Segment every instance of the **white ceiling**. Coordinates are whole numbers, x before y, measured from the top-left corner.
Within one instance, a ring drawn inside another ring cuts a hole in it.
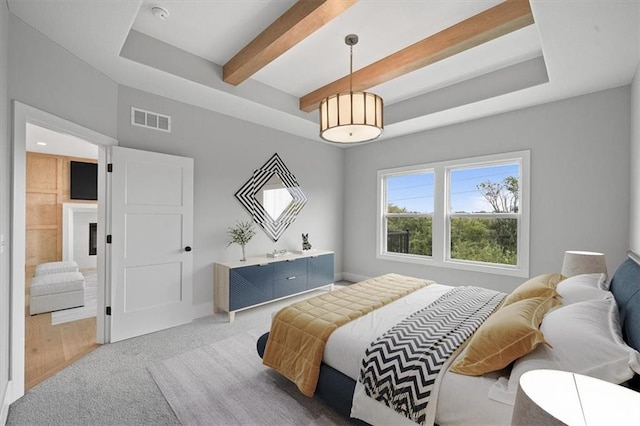
[[[298,110],[298,98],[348,73],[348,49],[344,42],[344,35],[356,32],[361,40],[354,48],[354,70],[362,67],[495,5],[501,1],[470,0],[464,1],[430,0],[361,0],[237,87],[222,82],[220,67],[294,3],[290,0],[225,1],[221,0],[141,0],[119,1],[106,0],[62,1],[8,0],[11,12],[119,83],[318,141],[317,112],[305,113]],[[640,1],[531,0],[535,24],[368,90],[384,97],[387,114],[384,139],[631,83],[640,58]],[[166,8],[171,15],[165,22],[154,17],[150,10],[155,4]]]
[[[74,136],[53,131],[33,124],[27,123],[26,128],[26,151],[48,154],[90,159],[98,159],[98,146]]]

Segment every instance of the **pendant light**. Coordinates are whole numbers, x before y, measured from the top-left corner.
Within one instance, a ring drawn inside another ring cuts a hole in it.
[[[383,131],[383,99],[376,94],[364,92],[353,92],[353,47],[358,41],[358,36],[354,34],[345,36],[345,42],[350,48],[350,59],[349,92],[336,94],[328,97],[320,102],[320,135],[322,139],[331,142],[344,144],[365,142],[377,139]]]

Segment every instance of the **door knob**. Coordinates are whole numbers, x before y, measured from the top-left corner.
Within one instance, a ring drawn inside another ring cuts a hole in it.
[[[193,251],[192,250],[192,248],[190,246],[186,246],[184,250],[187,252]]]

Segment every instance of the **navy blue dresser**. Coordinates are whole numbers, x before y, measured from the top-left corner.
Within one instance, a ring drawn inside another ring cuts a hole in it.
[[[224,262],[214,264],[214,312],[228,312],[230,321],[234,320],[235,312],[275,300],[295,295],[328,286],[332,289],[334,281],[334,253],[329,251],[321,251],[317,250],[310,253],[288,255],[274,258],[266,257],[250,258],[246,261]]]

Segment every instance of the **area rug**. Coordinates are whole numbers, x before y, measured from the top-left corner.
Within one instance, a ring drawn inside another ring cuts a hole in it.
[[[97,308],[97,272],[91,271],[93,272],[82,272],[85,279],[85,306],[57,311],[52,312],[51,317],[52,319],[51,324],[56,325],[68,322],[79,320],[96,316]]]
[[[331,410],[319,400],[303,396],[292,383],[274,371],[262,365],[256,350],[256,342],[262,331],[249,331],[150,365],[148,369],[159,388],[181,423],[187,425],[348,425],[349,421]]]

